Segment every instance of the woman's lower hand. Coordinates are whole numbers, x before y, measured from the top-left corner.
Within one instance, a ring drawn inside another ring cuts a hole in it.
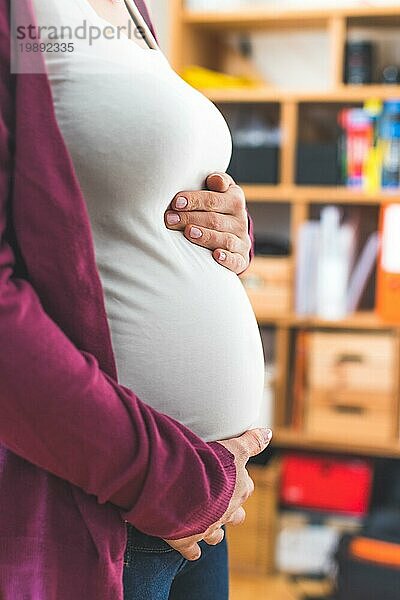
[[[208,189],[197,191],[183,191],[178,193],[171,202],[165,214],[165,224],[169,229],[182,230],[186,238],[193,243],[210,249],[215,260],[222,265],[239,275],[249,266],[251,242],[248,231],[248,219],[245,198],[243,191],[227,173],[218,173],[209,174],[206,181]]]
[[[236,438],[218,442],[225,447],[234,455],[237,475],[235,489],[227,510],[220,520],[208,528],[204,533],[176,540],[165,540],[172,547],[179,552],[188,560],[197,560],[201,555],[199,542],[203,540],[208,544],[215,545],[221,542],[224,536],[223,525],[228,524],[238,525],[245,520],[245,512],[242,506],[254,491],[254,484],[247,471],[246,465],[250,457],[255,456],[266,449],[272,438],[272,430],[256,429],[251,430]]]

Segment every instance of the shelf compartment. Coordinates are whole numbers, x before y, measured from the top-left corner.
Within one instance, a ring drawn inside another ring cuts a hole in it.
[[[259,203],[247,202],[248,211],[253,220],[255,239],[255,249],[261,261],[265,257],[277,258],[289,256],[291,249],[290,238],[291,236],[292,212],[290,203],[280,202]]]
[[[251,184],[266,185],[277,185],[280,176],[281,152],[281,137],[279,128],[281,116],[280,103],[273,102],[264,104],[254,103],[219,103],[218,107],[228,123],[232,136],[233,145],[231,161],[226,171],[237,181],[242,180]],[[258,134],[257,144],[254,144],[254,134],[256,128],[263,132],[263,138]]]
[[[297,185],[314,187],[338,187],[341,183],[341,169],[339,157],[339,142],[341,131],[338,122],[338,116],[344,105],[333,103],[300,103],[299,108],[299,114],[297,136],[296,167],[295,178]]]

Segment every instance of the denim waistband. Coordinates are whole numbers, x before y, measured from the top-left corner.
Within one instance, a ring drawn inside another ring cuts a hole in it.
[[[175,552],[175,550],[161,538],[148,535],[140,531],[128,522],[127,525],[127,543],[125,551],[124,562],[125,565],[130,564],[134,552],[155,553],[164,553]]]

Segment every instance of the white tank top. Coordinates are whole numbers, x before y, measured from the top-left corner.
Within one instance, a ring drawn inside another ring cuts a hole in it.
[[[88,42],[78,40],[72,53],[47,53],[46,58],[57,120],[69,150],[86,201],[93,234],[97,264],[103,288],[120,383],[134,391],[144,402],[182,422],[208,442],[238,435],[256,423],[263,397],[264,359],[258,326],[246,293],[238,276],[216,262],[208,249],[193,244],[179,231],[168,230],[164,223],[164,212],[177,191],[203,189],[206,176],[215,171],[225,171],[230,159],[232,145],[229,129],[221,113],[206,97],[183,81],[173,70],[159,48],[146,49],[125,37],[118,40],[103,40],[89,48]],[[83,19],[96,26],[108,25],[85,0],[35,0],[39,23],[48,22],[50,12],[52,22],[82,24]]]

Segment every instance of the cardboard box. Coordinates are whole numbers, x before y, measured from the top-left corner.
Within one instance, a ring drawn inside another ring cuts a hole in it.
[[[373,333],[346,333],[312,332],[309,338],[309,357],[308,384],[310,389],[329,390],[353,390],[393,394],[396,386],[396,374],[398,357],[395,337],[390,333],[383,332]]]
[[[305,429],[308,434],[320,439],[329,439],[335,441],[349,441],[370,444],[383,444],[395,439],[396,430],[398,395],[398,356],[397,341],[391,333],[382,332],[374,333],[343,333],[315,332],[310,334],[307,379],[305,422]]]
[[[290,311],[291,307],[292,271],[292,260],[287,257],[277,257],[271,258],[256,256],[253,259],[249,267],[241,277],[243,283],[247,292],[257,318],[262,318],[265,316],[286,314]]]
[[[306,430],[308,434],[321,438],[339,441],[349,441],[368,444],[389,442],[394,439],[396,427],[395,418],[396,411],[394,395],[360,391],[334,390],[310,390],[308,396],[308,407],[306,413]]]

